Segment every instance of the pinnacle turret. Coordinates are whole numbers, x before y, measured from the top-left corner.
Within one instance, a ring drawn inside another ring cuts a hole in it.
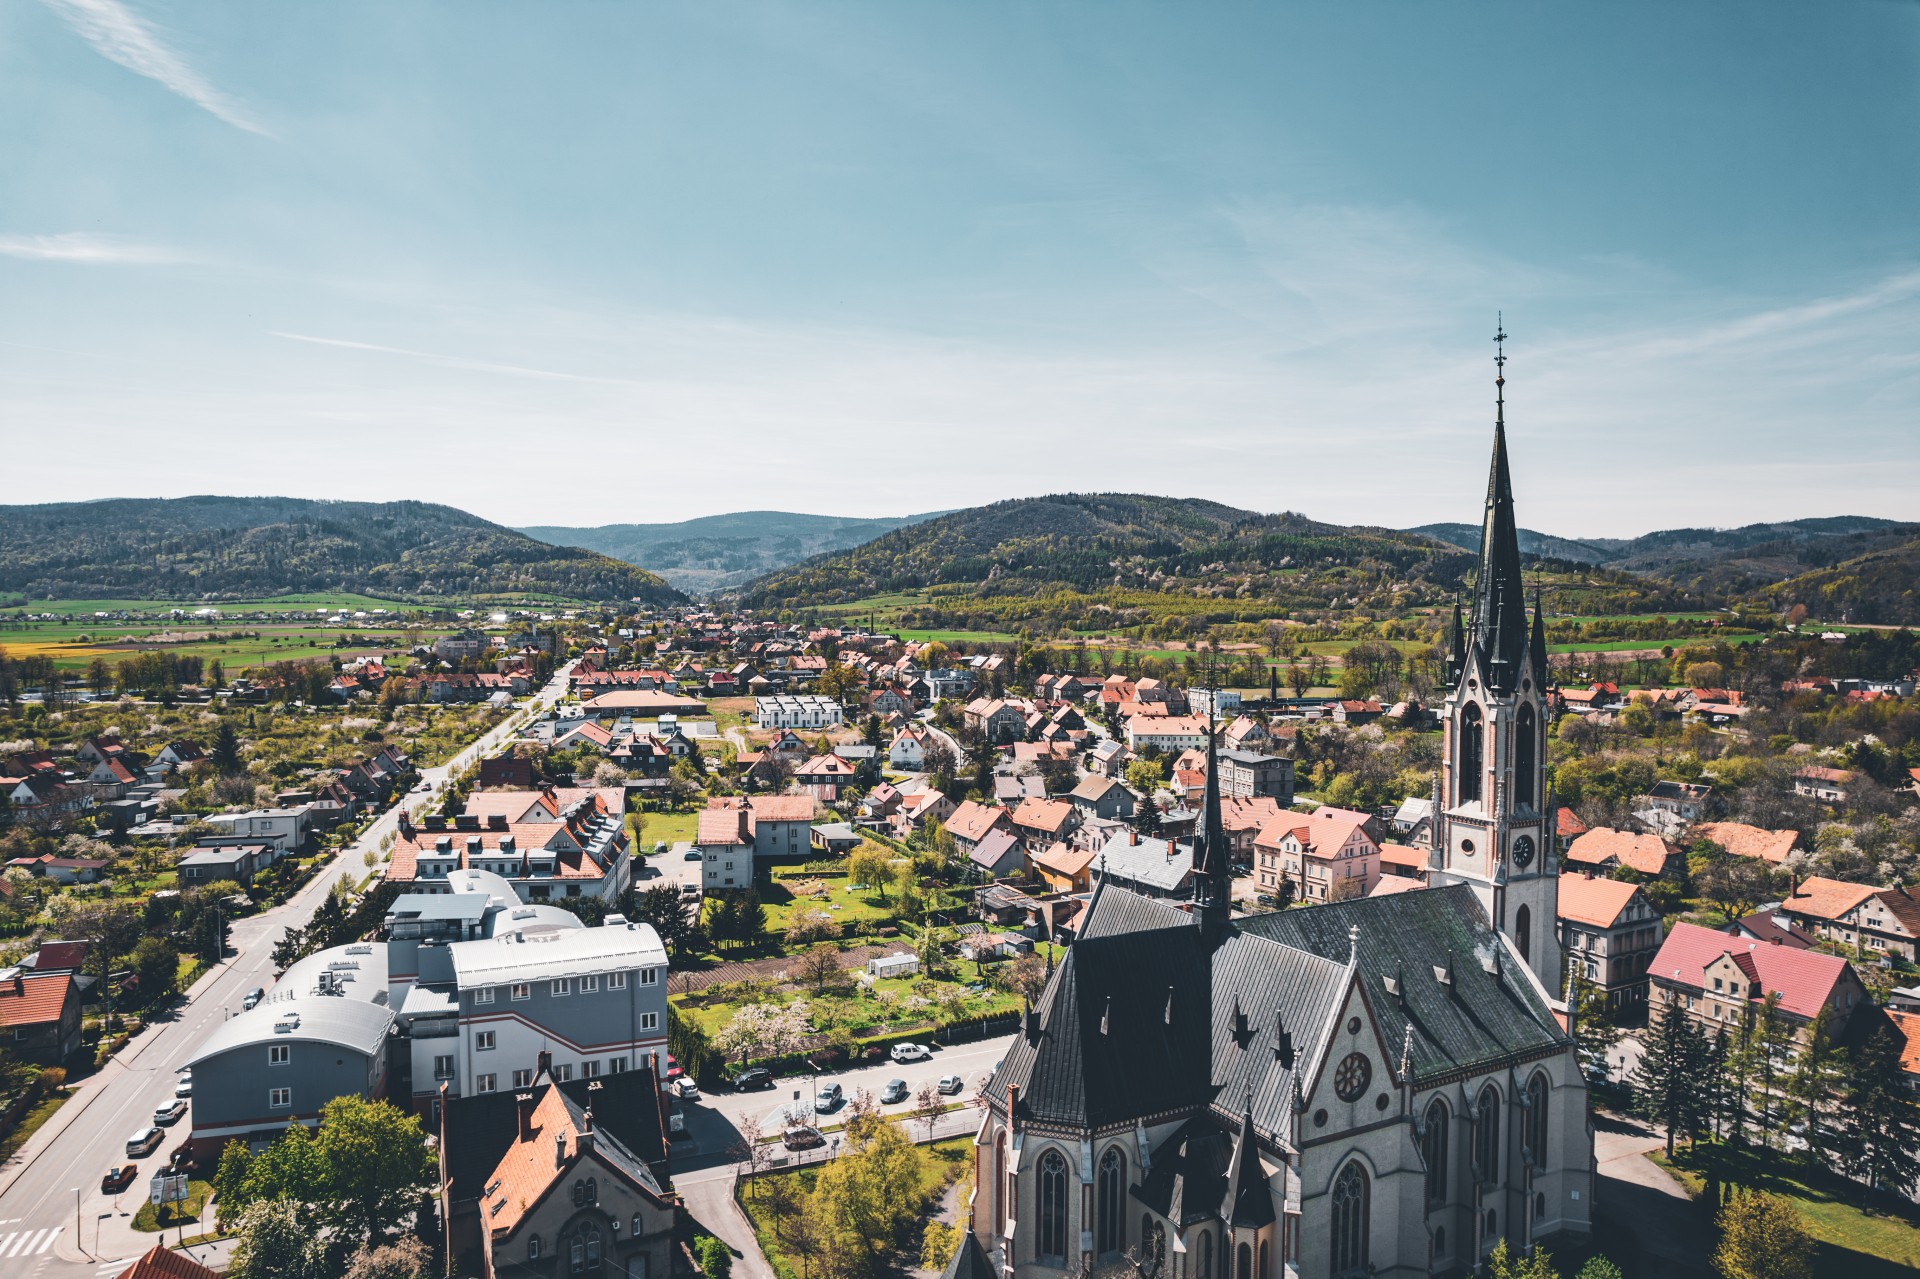
[[[1497,690],[1508,691],[1517,683],[1518,673],[1528,642],[1524,588],[1504,427],[1504,327],[1496,335],[1496,422],[1471,620],[1472,644],[1486,678]]]

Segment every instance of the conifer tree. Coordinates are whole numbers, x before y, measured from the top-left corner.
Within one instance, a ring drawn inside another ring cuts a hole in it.
[[[1907,1088],[1901,1064],[1901,1042],[1892,1031],[1881,1027],[1849,1055],[1847,1080],[1841,1097],[1840,1118],[1847,1161],[1853,1174],[1872,1188],[1903,1195],[1910,1193],[1920,1172],[1920,1110]]]
[[[1635,1109],[1666,1127],[1666,1153],[1672,1157],[1676,1135],[1683,1129],[1696,1131],[1699,1117],[1698,1082],[1705,1063],[1701,1036],[1676,1000],[1664,1005],[1645,1044],[1644,1055],[1629,1081],[1635,1093]]]

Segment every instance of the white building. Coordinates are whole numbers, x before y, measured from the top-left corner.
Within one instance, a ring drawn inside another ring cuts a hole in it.
[[[307,839],[308,810],[303,808],[258,809],[240,813],[213,814],[205,818],[207,824],[226,838],[244,838],[269,844],[279,853],[291,852],[301,847]]]
[[[843,708],[832,698],[819,695],[783,695],[756,697],[755,710],[755,725],[764,729],[798,729],[817,730],[839,726],[843,721]]]

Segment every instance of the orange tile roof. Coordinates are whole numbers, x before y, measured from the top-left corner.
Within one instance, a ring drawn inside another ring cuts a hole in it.
[[[1077,815],[1075,807],[1069,801],[1027,798],[1015,809],[1012,818],[1013,825],[1057,833]]]
[[[1710,822],[1696,825],[1691,833],[1716,843],[1733,855],[1758,858],[1772,864],[1780,864],[1791,853],[1799,837],[1798,830],[1772,830],[1735,822]]]
[[[1369,898],[1425,889],[1429,886],[1422,880],[1400,875],[1386,875],[1381,877],[1372,890],[1368,893]]]
[[[1424,849],[1396,843],[1385,843],[1380,846],[1381,852],[1381,861],[1383,866],[1398,866],[1425,871],[1428,861],[1428,852]]]
[[[1601,827],[1592,829],[1576,838],[1567,850],[1567,862],[1596,866],[1602,866],[1610,860],[1650,876],[1657,876],[1663,872],[1673,852],[1670,846],[1659,836]]]
[[[1792,895],[1785,899],[1783,906],[1788,912],[1820,919],[1837,920],[1880,891],[1876,886],[1864,885],[1817,876],[1810,876],[1799,884]]]
[[[1558,898],[1558,914],[1560,918],[1601,928],[1612,928],[1638,890],[1636,885],[1600,877],[1590,877],[1577,873],[1564,873],[1559,877]]]
[[[1251,829],[1257,831],[1278,818],[1282,811],[1277,800],[1269,796],[1251,798],[1237,798],[1222,797],[1220,801],[1223,828],[1232,831]]]
[[[703,809],[698,815],[695,844],[706,846],[736,845],[746,843],[742,819],[742,809],[728,807]]]
[[[1031,855],[1030,859],[1036,867],[1070,878],[1077,877],[1086,871],[1096,855],[1093,849],[1074,849],[1063,842],[1055,842],[1043,852]]]
[[[972,800],[960,803],[946,822],[947,831],[957,838],[977,842],[1007,817],[1007,809],[984,805]]]
[[[0,1026],[18,1027],[58,1023],[70,991],[76,989],[73,976],[65,973],[56,975],[18,977],[8,982],[0,982]]]
[[[1902,1070],[1911,1074],[1920,1074],[1920,1014],[1888,1009],[1887,1013],[1896,1031],[1903,1039],[1900,1064]]]

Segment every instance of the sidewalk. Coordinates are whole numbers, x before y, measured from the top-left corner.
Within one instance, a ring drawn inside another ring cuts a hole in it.
[[[1595,1153],[1598,1175],[1595,1235],[1599,1239],[1619,1240],[1624,1247],[1604,1250],[1627,1273],[1639,1279],[1709,1279],[1713,1274],[1709,1256],[1713,1230],[1680,1182],[1646,1156],[1664,1147],[1664,1135],[1649,1126],[1595,1112]]]
[[[674,1183],[689,1214],[701,1228],[718,1238],[732,1250],[735,1258],[733,1273],[738,1279],[774,1279],[774,1272],[761,1250],[750,1224],[734,1198],[738,1169],[731,1166],[686,1179],[676,1178]]]

